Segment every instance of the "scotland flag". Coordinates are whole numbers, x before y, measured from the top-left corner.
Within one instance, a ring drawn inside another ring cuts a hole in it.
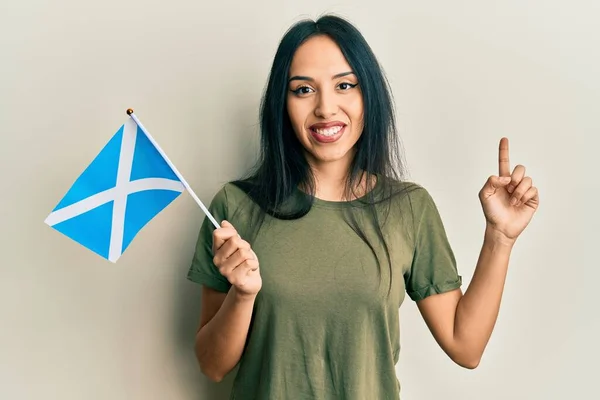
[[[140,230],[184,191],[185,186],[157,149],[134,120],[130,118],[116,133],[74,183],[64,197],[46,219],[45,223],[63,234],[110,261],[115,263]]]

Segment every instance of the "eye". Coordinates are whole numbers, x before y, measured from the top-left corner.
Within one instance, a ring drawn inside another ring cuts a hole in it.
[[[291,91],[296,95],[301,95],[311,93],[309,92],[313,90],[310,87],[306,86],[301,86],[297,88],[292,90]]]
[[[359,84],[352,84],[347,82],[343,82],[338,85],[338,87],[342,90],[348,90],[353,88],[357,86]]]

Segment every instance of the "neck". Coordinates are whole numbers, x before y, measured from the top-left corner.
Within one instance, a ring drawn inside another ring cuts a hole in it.
[[[338,160],[334,162],[328,162],[318,163],[310,162],[311,169],[315,179],[315,197],[323,200],[332,201],[341,201],[352,200],[357,197],[361,197],[366,191],[366,177],[364,174],[361,176],[357,185],[350,194],[351,198],[346,198],[346,188],[348,176],[350,168],[350,160]]]
[[[316,190],[315,196],[323,200],[336,201],[341,201],[345,195],[345,191],[347,178],[347,171],[341,172],[339,170],[325,167],[326,168],[313,168],[313,173],[315,178]]]

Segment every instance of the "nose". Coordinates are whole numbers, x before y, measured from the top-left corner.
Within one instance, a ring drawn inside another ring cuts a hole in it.
[[[315,116],[325,119],[329,119],[337,114],[339,108],[335,94],[324,91],[321,91],[318,95],[318,100],[315,109]]]

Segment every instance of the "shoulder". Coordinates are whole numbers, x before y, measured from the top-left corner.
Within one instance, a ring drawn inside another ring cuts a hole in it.
[[[237,186],[232,182],[228,182],[221,185],[213,196],[211,200],[211,206],[223,208],[227,210],[233,211],[239,204],[245,201],[249,198],[245,192],[241,188]]]
[[[417,231],[424,225],[433,225],[441,223],[436,203],[430,191],[422,184],[412,181],[398,181],[388,180],[386,187],[391,195],[392,210],[395,210],[395,217],[406,219],[412,232]]]
[[[407,207],[414,211],[430,206],[434,203],[433,198],[429,190],[422,185],[414,181],[401,181],[385,178],[384,191],[389,193],[396,204],[403,209]]]
[[[417,210],[422,211],[428,207],[435,206],[435,202],[431,193],[427,188],[422,185],[417,183],[411,182],[410,185],[411,186],[410,197],[409,196],[412,206]]]
[[[234,225],[238,230],[251,225],[252,219],[259,210],[257,205],[250,197],[243,188],[234,182],[227,182],[222,184],[214,195],[211,202],[209,209],[218,220],[226,219]]]

